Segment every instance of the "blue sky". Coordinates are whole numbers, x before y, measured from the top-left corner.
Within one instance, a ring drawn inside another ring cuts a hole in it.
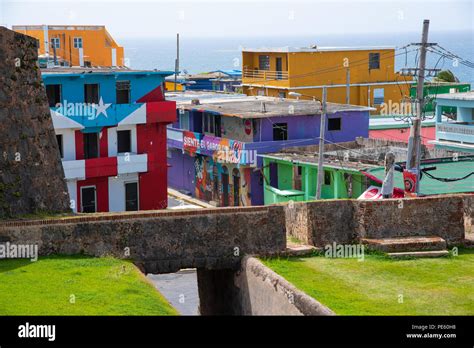
[[[474,30],[474,0],[367,0],[363,1],[355,0],[229,0],[189,0],[185,1],[175,0],[79,0],[0,0],[0,24],[9,26],[20,24],[89,24],[106,25],[110,33],[116,38],[149,37],[172,37],[177,31],[188,37],[296,36],[301,35],[333,34],[419,32],[424,18],[431,19],[430,31],[459,30]]]

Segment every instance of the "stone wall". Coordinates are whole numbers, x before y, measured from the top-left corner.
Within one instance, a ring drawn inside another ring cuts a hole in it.
[[[242,315],[334,315],[334,312],[314,299],[295,287],[283,278],[261,263],[258,259],[251,257],[245,257],[242,261],[240,271],[235,274],[234,283],[239,291],[239,300]]]
[[[274,272],[257,259],[251,256],[247,256],[242,259],[239,269],[217,270],[198,269],[197,273],[200,302],[200,314],[205,315],[335,315],[331,310],[292,285],[282,277]]]
[[[302,203],[290,203],[285,206],[287,234],[311,245],[320,247],[335,242],[343,244],[357,242],[362,238],[380,238],[414,236],[439,236],[446,240],[450,245],[462,241],[468,228],[472,228],[472,223],[474,195],[446,195],[440,196],[399,200],[395,199],[383,200],[326,200]]]
[[[40,70],[37,66],[37,41],[31,37],[0,27],[0,218],[10,217],[21,214],[34,213],[38,211],[57,212],[69,212],[69,198],[45,90],[41,82]]]
[[[44,220],[36,220],[0,223],[0,243],[31,244],[38,244],[40,256],[54,254],[84,254],[92,256],[101,256],[110,255],[120,258],[130,258],[146,273],[161,273],[174,272],[184,268],[229,269],[238,267],[241,258],[247,254],[257,254],[262,255],[273,254],[286,250],[286,236],[283,206],[264,207],[205,209],[174,211],[157,211],[117,214],[109,213],[86,216]]]

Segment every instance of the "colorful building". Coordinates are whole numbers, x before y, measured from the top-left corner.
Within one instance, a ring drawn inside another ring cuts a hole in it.
[[[438,95],[436,99],[436,140],[432,141],[435,147],[449,149],[461,152],[474,152],[474,91],[469,91],[471,92],[442,94]],[[443,108],[447,107],[455,109],[455,114],[444,115]]]
[[[409,139],[411,124],[401,119],[399,115],[392,115],[388,116],[373,116],[370,118],[369,129],[369,138],[378,139],[382,139],[407,143]],[[436,135],[435,126],[436,123],[434,119],[430,117],[422,121],[421,136],[422,144],[430,148],[435,146],[430,142],[435,140]]]
[[[23,25],[11,27],[13,30],[36,38],[39,42],[39,57],[50,61],[52,57],[56,54],[57,60],[67,66],[100,67],[116,67],[125,66],[124,55],[124,49],[116,43],[104,26],[78,25]]]
[[[219,206],[240,206],[259,205],[264,204],[261,159],[256,158],[258,154],[278,151],[289,146],[316,144],[319,140],[320,114],[320,104],[312,101],[283,99],[267,97],[252,97],[237,95],[228,95],[216,93],[216,97],[205,99],[208,93],[199,98],[196,94],[192,94],[191,100],[182,97],[178,104],[178,121],[168,128],[168,140],[169,186]],[[326,138],[329,142],[339,142],[353,140],[359,136],[368,137],[369,108],[364,107],[328,103]]]
[[[474,193],[474,175],[467,176],[474,171],[474,156],[460,156],[458,157],[453,157],[426,159],[421,160],[421,169],[426,168],[435,168],[435,169],[423,174],[420,183],[420,195],[435,195],[461,193]],[[385,175],[385,171],[384,167],[370,168],[365,173],[371,181],[381,185]],[[403,174],[398,171],[394,171],[394,185],[396,189],[403,190],[404,186]],[[448,182],[438,179],[458,179],[465,177],[463,180],[448,181]],[[405,167],[405,162],[399,162],[398,165],[403,168]]]
[[[301,201],[316,200],[318,169],[318,155],[313,151],[295,148],[284,152],[260,155],[263,159],[263,173],[264,205],[292,201]],[[369,179],[360,171],[377,166],[356,161],[343,160],[342,148],[340,159],[337,154],[331,155],[326,153],[323,164],[324,174],[323,184],[321,188],[321,199],[332,199],[357,198],[369,187]]]
[[[164,78],[173,73],[164,71],[147,71],[71,68],[54,68],[42,70],[42,75],[47,94],[59,147],[73,210],[80,212],[96,212],[164,209],[167,204],[166,125],[176,121],[176,102],[165,100],[162,87]]]
[[[327,85],[327,100],[336,103],[346,103],[347,82],[350,90],[349,104],[375,107],[378,114],[382,103],[398,103],[405,97],[410,96],[410,86],[413,82],[410,76],[402,76],[395,72],[395,47],[358,47],[354,48],[332,47],[293,48],[285,47],[279,48],[244,49],[242,55],[243,75],[242,80],[243,92],[248,95],[261,95],[287,98],[290,92],[295,92],[312,97],[322,99],[322,87]]]
[[[436,110],[436,97],[440,94],[467,92],[471,90],[471,86],[469,83],[447,82],[426,82],[424,86],[423,94],[427,101],[424,106],[424,111],[428,113],[434,113]],[[445,106],[441,109],[443,113],[455,113],[457,108],[453,107]],[[415,98],[417,93],[416,89],[417,87],[416,83],[411,86],[410,92],[410,97]]]
[[[205,73],[195,74],[186,75],[182,76],[188,84],[186,84],[186,90],[203,90],[216,91],[233,92],[235,88],[240,87],[242,80],[242,70],[217,70]]]

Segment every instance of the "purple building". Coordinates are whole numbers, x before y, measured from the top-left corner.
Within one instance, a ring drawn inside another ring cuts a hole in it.
[[[263,181],[271,179],[264,177],[261,162],[256,155],[279,151],[284,148],[295,146],[313,145],[319,142],[321,107],[319,102],[301,100],[264,97],[252,97],[241,95],[216,95],[194,94],[190,97],[166,96],[171,100],[177,100],[178,121],[167,128],[168,160],[169,167],[168,178],[168,186],[219,206],[238,206],[263,205]],[[326,127],[326,142],[331,143],[350,141],[358,137],[368,137],[369,115],[370,108],[358,106],[328,103]]]

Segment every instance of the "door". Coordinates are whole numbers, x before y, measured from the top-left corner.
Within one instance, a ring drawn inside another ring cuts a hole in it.
[[[226,167],[223,167],[223,171],[221,175],[222,189],[222,206],[229,206],[229,176],[228,171]]]
[[[128,211],[135,211],[139,210],[138,202],[138,183],[136,182],[131,182],[129,183],[125,183],[125,210]]]
[[[81,190],[81,211],[85,213],[93,213],[97,211],[96,200],[96,189],[95,185],[90,187],[82,187]]]
[[[233,206],[239,206],[240,204],[240,173],[238,169],[236,167],[233,171]]]
[[[276,69],[277,75],[276,73],[277,79],[282,79],[282,59],[281,57],[277,57],[276,60]]]

